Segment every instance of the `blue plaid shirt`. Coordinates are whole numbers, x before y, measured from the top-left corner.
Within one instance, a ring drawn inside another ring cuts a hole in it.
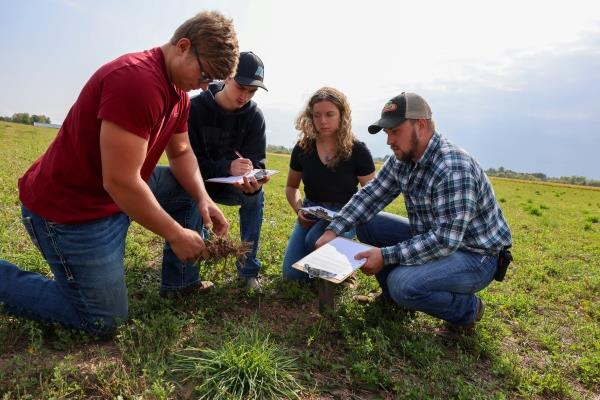
[[[491,184],[480,166],[468,153],[449,142],[435,131],[425,151],[417,164],[402,162],[391,156],[384,164],[374,179],[351,198],[327,229],[339,234],[370,219],[402,193],[404,197],[412,234],[412,239],[381,249],[385,264],[419,265],[448,255],[458,250],[466,250],[480,254],[497,255],[502,248],[512,244],[511,232],[496,201]]]

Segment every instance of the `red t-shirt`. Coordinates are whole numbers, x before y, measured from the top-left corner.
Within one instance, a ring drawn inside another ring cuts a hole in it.
[[[99,138],[101,122],[105,118],[130,132],[148,140],[147,155],[141,171],[142,178],[146,181],[150,176],[173,133],[187,132],[187,122],[189,111],[189,97],[186,93],[174,87],[167,75],[164,58],[160,47],[142,52],[126,54],[103,66],[91,77],[82,90],[77,100],[70,110],[57,136],[46,151],[25,173],[19,180],[20,202],[31,211],[55,223],[80,223],[112,215],[121,211],[103,187]]]

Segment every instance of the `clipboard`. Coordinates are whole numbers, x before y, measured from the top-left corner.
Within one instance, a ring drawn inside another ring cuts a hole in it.
[[[233,176],[223,177],[218,177],[207,179],[206,178],[206,182],[228,183],[229,184],[243,183],[244,176],[249,177],[247,178],[254,177],[258,182],[266,177],[271,176],[279,172],[278,170],[262,169],[254,169],[246,175]]]
[[[335,239],[315,250],[303,258],[292,265],[292,267],[306,273],[311,277],[320,278],[337,284],[343,281],[356,270],[366,263],[365,259],[355,261],[354,256],[358,253],[374,247],[342,237],[336,237]]]
[[[323,219],[329,221],[333,220],[337,214],[337,212],[328,209],[324,207],[318,206],[313,206],[309,207],[301,207],[301,210],[306,212],[312,216],[319,219]]]

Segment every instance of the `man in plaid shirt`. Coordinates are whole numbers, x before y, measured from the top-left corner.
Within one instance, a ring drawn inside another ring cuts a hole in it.
[[[511,232],[496,201],[490,182],[481,167],[469,154],[449,142],[436,132],[429,105],[420,95],[403,92],[385,104],[379,120],[368,128],[372,135],[383,129],[387,136],[387,143],[395,154],[387,160],[373,181],[356,193],[340,212],[315,245],[319,247],[356,225],[359,240],[376,247],[356,255],[356,259],[366,259],[366,263],[361,269],[366,275],[375,275],[382,289],[382,300],[391,299],[405,309],[421,311],[446,321],[452,331],[470,331],[483,314],[484,304],[474,293],[486,287],[493,279],[496,271],[499,251],[512,245]],[[408,219],[380,211],[400,194],[404,195]]]

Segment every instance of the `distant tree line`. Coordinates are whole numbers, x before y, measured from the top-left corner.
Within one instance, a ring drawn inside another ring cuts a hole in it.
[[[490,168],[484,172],[489,176],[502,177],[507,178],[527,180],[562,183],[569,184],[589,186],[600,187],[600,181],[589,179],[583,176],[561,176],[560,178],[550,177],[543,173],[526,173],[516,172],[509,169],[505,169],[504,167],[499,167],[498,169]]]
[[[49,124],[51,123],[50,118],[44,115],[31,115],[28,113],[16,113],[11,116],[13,117],[0,116],[0,121],[4,121],[25,124],[32,125],[36,122]]]
[[[291,148],[288,148],[284,146],[278,145],[267,145],[267,152],[272,153],[287,154],[291,154],[292,150]],[[384,156],[386,157],[374,157],[374,161],[377,162],[384,162],[390,156],[388,155]]]
[[[291,154],[292,149],[290,149],[284,146],[278,145],[267,145],[267,152],[272,153],[287,154]]]

